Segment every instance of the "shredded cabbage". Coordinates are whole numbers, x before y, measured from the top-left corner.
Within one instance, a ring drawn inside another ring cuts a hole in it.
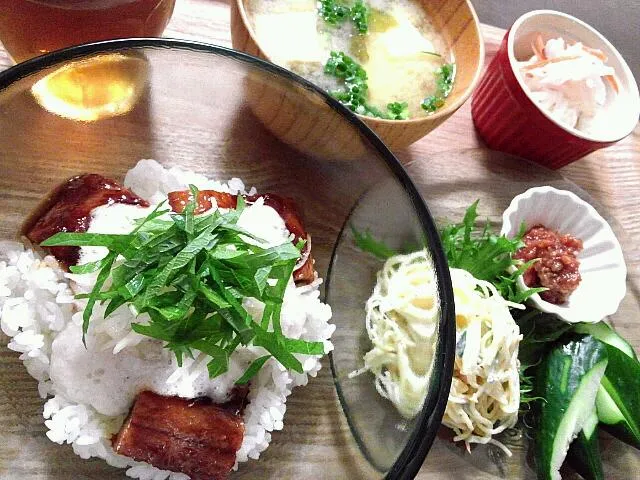
[[[468,450],[471,443],[491,443],[500,447],[510,456],[509,450],[492,436],[516,425],[518,417],[520,394],[518,348],[522,336],[516,323],[510,313],[509,308],[525,308],[520,305],[505,301],[492,283],[477,279],[464,269],[450,269],[454,293],[456,316],[456,353],[452,383],[448,402],[442,423],[455,432],[454,441],[464,441]]]
[[[374,290],[366,305],[366,328],[373,347],[364,357],[365,367],[351,374],[353,376],[370,370],[375,375],[375,385],[380,395],[390,400],[404,417],[412,418],[419,412],[425,399],[431,371],[439,312],[437,285],[432,261],[425,249],[408,255],[396,255],[387,260],[378,275]]]
[[[479,280],[465,270],[452,268],[451,275],[455,299],[456,319],[456,353],[453,378],[443,424],[455,431],[454,441],[464,441],[469,449],[471,443],[493,443],[510,455],[509,450],[492,437],[517,423],[520,396],[518,348],[522,336],[508,308],[524,308],[520,305],[506,301],[490,282]],[[377,282],[366,306],[366,328],[373,347],[364,357],[364,368],[351,373],[352,377],[370,370],[375,377],[375,385],[380,395],[390,400],[404,417],[412,418],[421,410],[428,389],[437,335],[436,329],[440,312],[435,274],[432,261],[426,249],[406,255],[397,255],[388,259],[377,276]]]

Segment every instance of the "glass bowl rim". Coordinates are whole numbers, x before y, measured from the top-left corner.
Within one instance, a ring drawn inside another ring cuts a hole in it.
[[[400,162],[379,138],[357,115],[321,89],[305,79],[281,67],[245,53],[221,46],[200,42],[167,38],[127,38],[90,43],[61,49],[25,61],[0,72],[0,93],[19,80],[61,63],[90,55],[126,49],[140,49],[149,48],[186,50],[225,57],[283,77],[322,98],[329,107],[338,113],[357,129],[377,152],[408,195],[419,219],[422,229],[430,243],[436,272],[441,309],[441,315],[438,327],[438,341],[432,369],[432,376],[426,401],[416,419],[416,425],[403,449],[386,476],[389,480],[414,478],[422,465],[438,431],[446,406],[452,377],[455,346],[454,299],[448,265],[433,218],[424,200]],[[329,353],[332,373],[342,408],[355,440],[367,461],[371,462],[349,419],[348,409],[343,401],[340,388],[336,382],[333,355]],[[329,288],[331,267],[338,242],[335,243],[327,278],[327,292]]]

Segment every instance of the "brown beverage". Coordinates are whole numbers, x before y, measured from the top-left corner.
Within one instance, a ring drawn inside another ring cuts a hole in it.
[[[171,16],[176,0],[0,0],[0,39],[16,63],[53,50],[88,42],[129,37],[156,37],[161,35]]]

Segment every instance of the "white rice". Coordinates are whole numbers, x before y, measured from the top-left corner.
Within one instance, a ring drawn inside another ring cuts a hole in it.
[[[136,394],[146,385],[159,393],[191,397],[206,394],[219,401],[224,398],[237,379],[252,360],[267,353],[260,347],[239,347],[229,360],[229,372],[213,380],[209,380],[206,367],[209,358],[203,355],[185,361],[179,369],[173,357],[155,341],[131,331],[130,324],[134,317],[127,307],[121,307],[106,320],[102,320],[103,306],[94,310],[88,337],[88,352],[81,344],[82,311],[85,300],[74,300],[74,292],[90,290],[93,277],[68,274],[62,271],[53,257],[40,258],[36,253],[15,242],[0,242],[0,327],[11,339],[8,347],[17,352],[31,376],[38,380],[38,389],[42,399],[47,398],[43,413],[49,439],[54,442],[71,444],[75,453],[84,459],[98,456],[114,467],[127,468],[127,476],[146,480],[187,479],[187,475],[162,470],[117,454],[112,449],[110,439],[120,428]],[[304,373],[288,372],[272,358],[251,382],[249,401],[244,413],[245,433],[242,445],[237,454],[237,463],[257,458],[269,445],[272,430],[282,430],[287,398],[294,386],[306,385],[309,376],[315,377],[321,366],[319,356],[296,355],[303,365]],[[336,326],[329,324],[331,309],[319,299],[319,279],[307,286],[297,287],[291,281],[285,294],[281,320],[283,332],[291,337],[325,342],[325,352],[333,348],[329,340]],[[166,169],[153,160],[142,160],[126,176],[125,185],[153,204],[163,200],[170,191],[186,189],[189,185],[233,193],[256,193],[254,188],[246,192],[243,182],[234,178],[225,183],[210,180],[201,175],[175,168]],[[147,378],[126,385],[114,366],[132,362],[142,368]],[[256,317],[261,313],[262,305],[255,299],[245,299],[245,308]],[[113,392],[106,401],[96,398],[95,392]]]

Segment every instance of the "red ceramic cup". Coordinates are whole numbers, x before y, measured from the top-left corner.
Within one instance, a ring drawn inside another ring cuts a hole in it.
[[[519,18],[507,33],[496,56],[488,67],[475,92],[472,101],[472,115],[477,131],[490,148],[523,157],[549,168],[556,169],[575,161],[589,153],[617,142],[631,133],[637,124],[640,113],[640,98],[637,85],[627,64],[614,47],[597,31],[583,22],[567,14],[548,10],[531,11]],[[540,33],[544,40],[561,37],[568,41],[580,41],[586,46],[602,50],[608,58],[607,64],[615,69],[619,88],[617,95],[608,86],[606,110],[602,114],[610,114],[612,121],[607,123],[607,130],[589,134],[558,122],[534,103],[518,69],[517,62],[529,59],[533,54],[531,46],[533,40]]]

